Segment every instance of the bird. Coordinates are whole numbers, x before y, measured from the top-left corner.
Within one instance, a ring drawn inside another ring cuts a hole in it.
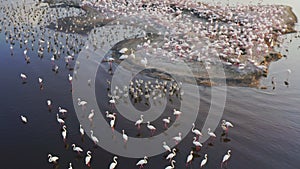
[[[147,164],[147,161],[148,157],[146,156],[144,156],[144,158],[140,160],[136,163],[136,166],[141,166],[139,167],[140,169],[143,168],[143,166]]]
[[[167,130],[168,126],[169,122],[170,124],[170,117],[165,118],[163,119],[164,125],[164,126]]]
[[[176,116],[176,120],[182,113],[182,112],[175,109],[173,109],[173,116],[174,114]]]
[[[104,112],[106,113],[106,117],[108,118],[112,118],[111,119],[115,117],[116,115],[116,113],[112,113],[111,115],[108,111]]]
[[[155,131],[156,129],[153,125],[152,126],[148,120],[147,124],[147,128],[151,131],[151,134],[152,136]]]
[[[63,125],[62,130],[63,128],[62,135],[64,142],[65,142],[67,135],[66,125]]]
[[[77,145],[77,148],[75,144],[72,144],[73,150],[74,151],[76,151],[79,155],[82,151],[83,152],[82,148],[78,147]]]
[[[21,120],[23,123],[27,123],[27,118],[25,116],[21,115],[20,118],[21,116]]]
[[[94,109],[91,109],[89,116],[88,114],[88,119],[92,122],[93,121],[94,113]]]
[[[117,165],[118,164],[117,159],[119,157],[115,156],[113,158],[113,162],[110,164],[109,169],[115,169],[115,168]]]
[[[62,125],[66,122],[62,119],[58,117],[60,116],[57,114],[56,114],[58,123],[60,123]]]
[[[63,115],[68,112],[67,110],[60,107],[58,107],[60,113],[64,114]]]
[[[172,150],[172,154],[171,152],[166,158],[166,160],[170,160],[171,161],[176,155],[176,150],[174,147]]]
[[[77,100],[78,102],[78,106],[82,106],[82,107],[86,105],[88,103],[86,101],[82,100],[79,98]]]
[[[110,122],[110,126],[113,132],[114,132],[114,129],[116,117],[113,117]]]
[[[79,129],[80,128],[79,130],[81,134],[82,137],[84,134],[84,130],[81,124],[80,125]]]
[[[208,129],[208,135],[213,138],[217,137],[216,136],[214,132],[213,133],[209,127]]]
[[[222,122],[221,126],[224,132],[228,132],[229,127],[234,127],[232,123],[228,121],[224,120],[222,120]]]
[[[73,79],[73,78],[69,73],[68,75],[68,79],[71,84]]]
[[[171,166],[168,166],[164,168],[166,169],[174,169],[175,168],[174,163],[177,161],[173,160],[171,162]]]
[[[140,128],[140,126],[143,121],[143,115],[140,115],[140,119],[136,121],[135,125],[139,126],[138,127],[139,130]]]
[[[51,163],[57,164],[57,162],[59,158],[60,157],[54,156],[53,156],[50,154],[48,154],[48,162]]]
[[[122,48],[120,51],[119,49],[119,53],[123,54],[127,52],[128,50],[128,48]]]
[[[22,73],[21,72],[20,76],[23,82],[24,83],[25,83],[27,78],[26,74]]]
[[[175,140],[175,143],[178,144],[182,139],[181,135],[182,137],[182,133],[180,132],[179,131],[178,136],[173,137],[173,140]]]
[[[195,145],[197,150],[199,150],[200,147],[202,147],[202,145],[198,140],[197,142],[197,137],[193,137],[194,141],[193,139],[193,144]]]
[[[291,73],[291,70],[289,69],[287,69],[287,73],[288,73],[286,80],[285,79],[284,83],[288,88],[289,84],[289,77]]]
[[[171,152],[171,148],[165,143],[167,142],[163,142],[163,148],[167,151]]]
[[[73,169],[72,164],[73,163],[69,163],[69,168],[67,169]]]
[[[85,158],[85,164],[89,167],[90,167],[91,157],[92,159],[91,152],[92,151],[87,151],[86,155],[87,155]]]
[[[193,129],[192,127],[192,131],[197,137],[198,138],[200,137],[198,136],[202,136],[202,133],[197,129],[195,129],[195,125],[196,124],[192,123]]]
[[[125,132],[124,128],[122,131],[122,136],[125,144],[128,140],[128,137],[125,133]]]
[[[97,144],[99,141],[97,137],[93,135],[93,130],[89,131],[91,132],[91,138],[94,143]]]
[[[201,169],[207,162],[207,154],[205,154],[204,158],[201,162],[200,167]]]
[[[227,152],[228,153],[224,155],[221,165],[221,168],[223,168],[223,164],[226,163],[226,165],[227,165],[229,158],[230,160],[231,154],[230,155],[231,151],[232,150],[228,150]]]
[[[52,108],[52,104],[51,100],[48,99],[46,102],[47,102],[48,109],[50,112]]]
[[[193,159],[193,151],[190,151],[190,153],[187,158],[186,163],[186,167],[190,162],[190,165]]]

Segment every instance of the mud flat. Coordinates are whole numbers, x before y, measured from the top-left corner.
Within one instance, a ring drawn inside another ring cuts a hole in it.
[[[62,31],[70,29],[69,26],[72,25],[74,33],[84,34],[88,34],[95,28],[107,25],[120,24],[141,27],[142,24],[145,33],[145,38],[137,38],[127,39],[116,44],[112,49],[112,54],[106,57],[113,57],[118,65],[123,61],[118,58],[123,54],[118,52],[120,49],[125,48],[129,49],[125,55],[135,54],[135,59],[125,59],[130,64],[122,64],[123,67],[129,70],[135,67],[146,67],[141,61],[146,57],[150,64],[146,65],[147,71],[143,71],[146,75],[168,79],[172,75],[178,75],[182,80],[187,82],[196,80],[198,84],[207,86],[216,85],[222,85],[225,78],[227,85],[238,86],[260,87],[259,79],[263,76],[267,76],[269,64],[283,57],[281,53],[277,52],[275,48],[281,46],[281,42],[277,39],[282,35],[295,32],[294,28],[297,18],[293,12],[291,7],[279,5],[249,6],[230,7],[212,6],[205,4],[190,5],[171,4],[166,12],[162,12],[153,14],[150,10],[159,9],[159,4],[140,4],[138,8],[130,10],[130,3],[128,8],[124,5],[126,17],[118,15],[119,13],[112,11],[100,5],[90,4],[81,4],[80,7],[85,12],[81,16],[60,18],[58,22]],[[192,73],[188,76],[180,74],[186,69],[187,65]],[[133,21],[129,21],[134,17],[139,19]],[[170,17],[167,19],[162,19],[162,17]],[[230,12],[222,12],[225,9]],[[174,28],[175,24],[180,28]],[[181,22],[186,20],[186,24]],[[264,22],[268,25],[263,26]]]

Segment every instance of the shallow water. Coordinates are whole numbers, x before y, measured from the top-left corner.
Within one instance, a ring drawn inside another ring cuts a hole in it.
[[[55,167],[48,163],[47,158],[48,152],[60,156],[58,168],[67,168],[69,162],[73,163],[73,168],[87,168],[84,164],[84,155],[80,156],[73,152],[71,147],[72,143],[78,144],[85,150],[92,150],[92,168],[107,168],[112,160],[113,155],[99,147],[96,147],[86,134],[82,140],[79,133],[79,124],[72,102],[71,86],[67,78],[70,71],[65,67],[62,59],[57,63],[60,67],[59,73],[55,74],[51,69],[50,55],[46,55],[43,59],[38,58],[36,54],[31,51],[27,52],[31,57],[31,64],[26,64],[23,57],[23,49],[15,47],[13,57],[10,53],[9,44],[5,43],[5,37],[3,31],[0,35],[0,75],[1,81],[0,85],[1,99],[0,103],[1,111],[0,115],[1,151],[1,168],[17,169],[22,168],[50,168]],[[213,146],[209,146],[207,141],[189,168],[198,168],[204,154],[208,153],[208,162],[206,168],[219,168],[223,156],[228,149],[232,149],[232,156],[226,168],[259,169],[271,168],[276,169],[293,169],[298,168],[298,160],[300,156],[300,122],[300,85],[299,50],[300,39],[293,39],[294,34],[286,35],[288,41],[292,39],[291,43],[285,43],[289,50],[287,57],[271,64],[270,74],[276,78],[277,84],[275,90],[270,89],[264,90],[240,87],[228,87],[226,103],[223,118],[234,123],[235,127],[229,131],[227,142],[221,136],[221,127],[216,129],[217,138]],[[196,121],[197,128],[201,128],[209,109],[211,96],[209,88],[200,87],[201,98],[199,115]],[[176,168],[185,168],[185,160],[191,149],[193,135],[190,133],[177,147],[179,151],[176,157]],[[69,109],[65,119],[68,131],[67,146],[63,142],[61,135],[61,127],[56,120],[56,114],[58,105]],[[170,164],[163,158],[166,154],[149,158],[149,163],[143,168],[163,168]],[[103,67],[100,67],[96,82],[99,91],[106,90],[106,79],[110,77],[105,69],[105,62]],[[118,157],[118,168],[134,168],[137,159]],[[127,134],[133,136],[139,133],[130,121],[119,121],[116,130],[128,126]],[[290,86],[286,87],[283,82],[286,78],[286,69],[291,69],[292,73],[289,78]],[[97,96],[98,101],[104,103],[108,101],[107,95],[99,92]],[[23,72],[28,75],[27,83],[23,84],[18,75]],[[40,90],[37,78],[43,76],[45,83],[44,89]],[[54,110],[49,112],[46,103],[46,99],[52,99]],[[267,78],[262,79],[262,85],[271,86],[271,75]],[[20,122],[20,114],[27,116],[29,122],[25,124]],[[143,128],[140,132],[142,136],[149,136],[149,130]],[[160,122],[153,122],[159,128],[163,127]],[[103,105],[102,110],[111,109],[108,105]]]

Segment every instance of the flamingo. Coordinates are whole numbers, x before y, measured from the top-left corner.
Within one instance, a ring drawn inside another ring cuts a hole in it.
[[[48,109],[50,112],[52,108],[52,104],[51,100],[48,99],[46,102],[47,102]]]
[[[73,163],[69,163],[69,168],[67,169],[73,169],[72,164]]]
[[[195,145],[197,150],[199,150],[200,147],[202,147],[202,145],[198,140],[197,142],[197,137],[193,137],[194,141],[193,139],[193,144]]]
[[[113,158],[113,162],[110,164],[109,169],[115,169],[115,168],[117,165],[118,164],[117,159],[119,157],[115,156]]]
[[[77,100],[78,102],[78,106],[82,106],[82,107],[86,106],[87,102],[83,100],[82,101],[79,97]]]
[[[289,84],[289,77],[291,73],[291,70],[289,69],[287,69],[288,74],[286,80],[285,79],[284,83],[288,88]]]
[[[232,150],[228,150],[227,152],[228,153],[224,155],[221,165],[221,168],[223,168],[223,164],[226,163],[226,165],[227,165],[229,158],[230,160],[231,154],[230,155],[231,151]]]
[[[85,158],[85,164],[89,167],[90,167],[91,157],[92,159],[91,152],[92,151],[87,151],[86,155],[87,155]]]
[[[77,148],[75,144],[72,144],[73,150],[74,151],[76,151],[79,155],[82,151],[83,152],[82,148],[77,146]]]
[[[80,125],[80,129],[79,130],[81,134],[82,137],[84,134],[84,130],[81,124]]]
[[[166,160],[170,160],[171,161],[176,155],[176,150],[174,147],[172,150],[172,154],[171,152],[166,158]]]
[[[143,166],[147,164],[147,160],[148,158],[146,155],[143,159],[139,160],[136,164],[136,166],[141,166],[139,167],[140,169],[143,168]]]
[[[213,133],[209,127],[208,129],[208,135],[213,138],[217,137],[216,136],[214,132]]]
[[[61,112],[64,116],[65,114],[65,113],[69,112],[67,110],[60,107],[58,107],[60,114]]]
[[[205,154],[204,158],[201,162],[200,167],[201,169],[207,162],[207,154]]]
[[[65,125],[61,128],[63,129],[62,134],[62,136],[65,143],[67,135],[66,125]]]
[[[147,128],[151,131],[151,135],[153,135],[156,130],[156,129],[153,125],[152,126],[148,120],[147,124]]]
[[[97,137],[93,135],[93,130],[89,131],[91,132],[91,137],[94,143],[97,144],[99,141]]]
[[[27,118],[25,116],[21,115],[20,118],[21,116],[21,120],[23,123],[27,123]]]
[[[53,156],[50,154],[48,154],[48,162],[51,163],[57,164],[57,162],[59,158],[60,157],[54,156]]]
[[[128,48],[122,48],[120,51],[119,49],[119,53],[123,54],[127,52],[128,50]]]
[[[68,75],[68,79],[71,84],[72,82],[73,77],[69,74]]]
[[[126,142],[127,144],[128,138],[128,136],[126,135],[124,130],[122,130],[122,136],[125,144]]]
[[[109,114],[109,112],[108,111],[104,112],[106,113],[106,117],[108,118],[112,118],[111,119],[115,117],[116,113]]]
[[[171,151],[170,147],[165,143],[167,142],[163,142],[163,148],[167,151],[171,152]]]
[[[190,153],[187,158],[186,163],[186,165],[187,167],[190,162],[190,165],[193,159],[193,151],[190,151]]]
[[[143,115],[140,115],[140,119],[136,121],[135,125],[139,126],[138,127],[139,130],[140,128],[140,126],[143,121]]]
[[[40,77],[39,76],[38,81],[40,85],[40,89],[44,88],[43,87],[43,79]]]
[[[114,132],[114,129],[116,117],[113,117],[110,122],[110,126],[113,132]]]
[[[229,128],[230,127],[234,127],[232,123],[228,121],[224,120],[222,120],[222,122],[221,126],[223,130],[223,131],[228,132]]]
[[[22,79],[23,83],[26,82],[27,77],[26,74],[22,73],[21,72],[20,76]]]
[[[193,126],[192,131],[197,137],[198,139],[200,135],[201,137],[202,135],[202,133],[197,129],[195,129],[195,125],[196,124],[192,123]]]
[[[182,136],[181,138],[182,134],[180,131],[178,134],[178,136],[173,137],[173,140],[175,140],[176,145],[182,140]]]
[[[61,124],[62,125],[66,122],[62,119],[58,117],[60,116],[57,114],[56,113],[57,118],[57,122]]]
[[[170,124],[170,117],[165,118],[163,119],[164,125],[164,126],[167,130],[168,126],[169,122]]]
[[[88,119],[92,122],[93,121],[94,113],[94,109],[91,109],[89,116],[88,114]]]
[[[176,117],[177,120],[179,117],[182,113],[182,112],[175,109],[174,108],[173,113]]]
[[[174,169],[175,168],[174,163],[177,161],[173,160],[171,162],[171,166],[168,166],[164,169]]]

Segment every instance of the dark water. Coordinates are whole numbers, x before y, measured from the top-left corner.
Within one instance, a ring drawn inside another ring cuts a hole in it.
[[[79,155],[72,151],[71,143],[75,143],[84,149],[92,151],[92,168],[107,168],[112,160],[113,155],[99,147],[96,147],[86,134],[82,140],[79,133],[79,123],[73,107],[71,88],[67,75],[72,72],[65,68],[62,58],[57,64],[61,67],[59,73],[55,74],[51,69],[50,53],[42,59],[38,58],[36,52],[28,51],[31,58],[31,64],[24,63],[23,50],[15,47],[13,56],[11,56],[9,46],[5,41],[3,31],[0,35],[0,98],[0,130],[1,168],[5,169],[34,168],[68,168],[68,163],[73,162],[73,168],[88,168],[84,164],[85,155]],[[198,168],[205,153],[208,153],[208,162],[205,168],[219,168],[223,156],[229,148],[233,152],[227,168],[238,169],[264,169],[268,168],[277,169],[295,169],[299,167],[300,149],[300,85],[299,50],[300,39],[293,38],[294,35],[287,35],[287,42],[292,39],[291,43],[284,44],[289,48],[288,57],[271,64],[270,73],[276,77],[277,85],[275,89],[260,90],[252,88],[228,87],[226,105],[223,118],[234,123],[234,128],[230,130],[228,137],[224,140],[221,128],[216,129],[217,138],[212,147],[206,142],[201,150],[195,154],[193,164],[187,168]],[[191,133],[176,147],[180,150],[175,157],[177,169],[185,168],[185,160],[191,149],[193,135]],[[199,115],[195,125],[201,129],[210,105],[210,89],[200,87],[201,101]],[[68,138],[65,146],[61,136],[61,127],[56,120],[57,106],[64,107],[68,109],[65,119],[68,131]],[[154,169],[163,168],[170,163],[164,159],[166,153],[149,158],[149,162],[144,168],[150,168]],[[100,67],[96,83],[98,90],[106,90],[106,80],[110,75]],[[118,169],[137,168],[135,164],[138,159],[118,158]],[[132,129],[128,130],[127,134],[133,136],[139,134],[131,122],[118,120],[119,126],[132,126]],[[60,157],[58,167],[48,163],[48,152]],[[292,73],[289,78],[290,86],[286,87],[283,83],[286,78],[286,69],[291,69]],[[26,73],[28,77],[26,84],[22,84],[19,73]],[[53,102],[53,111],[49,113],[46,102],[50,98]],[[43,90],[39,89],[38,77],[43,77],[45,86]],[[103,94],[99,94],[97,99],[107,103],[109,98]],[[263,85],[271,86],[270,77],[261,80]],[[19,115],[27,115],[28,123],[22,124]],[[149,131],[145,129],[140,131],[142,135],[149,135]],[[153,123],[158,127],[162,127],[159,121]],[[110,109],[109,105],[104,105],[101,109]]]

